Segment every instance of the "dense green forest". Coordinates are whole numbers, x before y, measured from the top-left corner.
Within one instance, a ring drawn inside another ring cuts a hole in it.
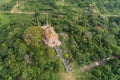
[[[46,46],[42,40],[42,31],[41,26],[46,24],[46,15],[41,13],[48,13],[48,18],[49,22],[55,29],[59,36],[59,38],[62,43],[60,47],[63,55],[69,62],[71,68],[71,72],[73,73],[76,80],[120,80],[120,58],[110,59],[107,63],[97,67],[85,72],[80,72],[80,68],[93,62],[101,60],[108,57],[115,56],[120,57],[120,17],[119,13],[120,9],[120,1],[118,0],[113,1],[109,0],[103,1],[105,0],[28,0],[24,3],[23,8],[17,8],[24,12],[35,12],[35,14],[24,14],[8,13],[4,13],[4,11],[10,11],[15,5],[17,0],[5,0],[0,3],[0,80],[62,80],[58,73],[65,72],[64,66],[61,61],[61,60],[57,55],[54,49]],[[34,35],[30,41],[28,35],[30,33]],[[39,21],[40,26],[37,25]],[[25,0],[20,0],[23,1]]]

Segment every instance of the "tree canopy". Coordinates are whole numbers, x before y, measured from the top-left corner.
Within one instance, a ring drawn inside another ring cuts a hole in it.
[[[27,28],[24,32],[23,37],[27,45],[29,45],[35,47],[39,47],[40,45],[39,44],[42,39],[42,28],[40,27],[35,27],[34,26]]]

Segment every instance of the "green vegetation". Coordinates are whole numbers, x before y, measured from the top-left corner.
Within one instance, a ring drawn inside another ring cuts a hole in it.
[[[102,14],[107,14],[116,15],[114,14],[119,15],[120,15],[120,1],[118,0],[113,1],[109,1],[105,0],[107,1],[101,0],[103,1],[98,0],[100,1],[97,0],[96,3],[96,4],[98,8]]]
[[[2,26],[9,23],[10,22],[8,17],[10,17],[8,15],[0,14],[0,26]]]
[[[23,35],[23,37],[27,45],[34,46],[35,47],[39,47],[39,43],[42,39],[42,31],[41,27],[28,27],[30,28],[26,29]]]
[[[41,32],[41,31],[40,27],[28,27],[34,24],[35,25],[37,24],[34,19],[34,16],[32,15],[11,15],[9,14],[5,17],[9,16],[10,23],[8,24],[3,25],[5,26],[0,27],[0,47],[1,51],[0,52],[0,78],[3,80],[30,80],[34,79],[39,80],[39,79],[44,80],[50,80],[48,79],[56,80],[57,76],[58,75],[54,73],[56,73],[59,71],[63,71],[63,67],[64,67],[59,59],[60,58],[53,59],[54,55],[54,54],[49,56],[48,54],[52,54],[53,52],[53,50],[52,50],[47,47],[41,42],[40,41],[40,46],[42,47],[36,47],[29,45],[27,45],[23,37],[25,31],[26,34],[26,31],[32,28],[31,34],[32,33],[33,35],[36,29],[36,33],[40,33]],[[25,58],[26,55],[28,55],[31,62],[32,63],[28,63]],[[39,39],[40,35],[39,37],[37,37],[35,38]],[[36,35],[37,36],[41,34]],[[35,37],[34,38],[31,39],[34,39]],[[27,18],[24,18],[25,17]],[[40,32],[39,31],[40,29]]]
[[[73,72],[74,76],[77,80],[120,80],[120,59],[118,58],[112,59],[105,64],[89,70],[83,73],[79,71],[81,66],[82,67],[96,61],[102,60],[103,58],[107,58],[112,56],[116,57],[120,57],[120,16],[118,15],[120,10],[118,5],[120,1],[112,1],[108,0],[104,1],[98,0],[27,0],[23,6],[21,7],[25,7],[20,11],[31,12],[35,12],[35,14],[22,14],[10,13],[0,14],[0,79],[3,80],[60,80],[59,73],[64,72],[65,70],[63,65],[60,59],[57,55],[53,48],[48,47],[43,43],[41,35],[42,35],[42,31],[41,26],[46,24],[46,15],[40,12],[48,12],[49,18],[49,23],[54,27],[56,32],[57,32],[62,43],[60,47],[64,57],[66,58],[70,65]],[[2,12],[6,11],[10,11],[13,6],[17,0],[4,0],[4,2],[0,3],[0,9]],[[4,7],[9,4],[12,7]],[[40,26],[37,26],[38,24],[39,21]],[[108,7],[112,5],[115,6]]]
[[[0,3],[0,11],[10,11],[12,9],[15,4],[16,0],[2,0]]]
[[[12,0],[5,0],[1,1],[0,5],[5,4],[10,2]]]

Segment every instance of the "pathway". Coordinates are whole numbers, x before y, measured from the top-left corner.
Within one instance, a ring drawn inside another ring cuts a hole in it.
[[[22,12],[16,8],[19,7],[21,8],[27,0],[24,1],[17,1],[15,6],[12,8],[10,12],[13,13],[18,12]]]
[[[97,61],[85,66],[80,68],[80,71],[83,72],[84,72],[90,69],[103,64],[107,62],[108,61],[114,57],[109,57],[107,58],[100,60],[102,61]]]
[[[56,51],[58,55],[61,59],[65,67],[66,71],[66,72],[70,72],[70,68],[67,62],[62,55],[59,47],[57,46],[54,47],[54,48]]]

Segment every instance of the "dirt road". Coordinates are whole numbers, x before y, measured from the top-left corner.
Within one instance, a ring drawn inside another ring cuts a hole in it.
[[[83,72],[84,72],[90,69],[103,64],[110,60],[112,57],[110,57],[103,59],[104,60],[94,62],[90,64],[80,68],[80,71]]]

